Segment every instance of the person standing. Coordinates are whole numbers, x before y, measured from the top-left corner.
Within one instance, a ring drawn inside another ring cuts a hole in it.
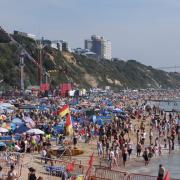
[[[149,153],[147,148],[146,147],[143,153],[143,157],[145,162],[145,166],[147,166],[149,162],[149,158],[148,155]]]
[[[77,142],[78,136],[77,138],[77,133],[75,131],[73,137],[73,142],[74,148],[76,148]]]
[[[152,129],[151,128],[149,134],[150,146],[152,144],[153,134]]]
[[[123,164],[124,166],[125,167],[128,155],[128,152],[127,145],[125,145],[122,151]]]
[[[101,141],[100,140],[97,144],[98,155],[101,160],[103,153],[103,146]]]
[[[163,180],[165,175],[165,169],[161,163],[159,166],[158,176],[158,180]]]
[[[132,152],[133,148],[133,144],[129,138],[128,147],[128,151],[129,159],[130,159]]]
[[[137,157],[140,157],[141,152],[142,148],[141,144],[139,142],[137,145]]]
[[[8,174],[7,180],[17,180],[18,178],[17,171],[16,173],[15,167],[16,166],[12,165],[10,167],[10,171],[9,169]]]

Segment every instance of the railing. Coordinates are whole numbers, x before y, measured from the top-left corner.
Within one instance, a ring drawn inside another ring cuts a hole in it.
[[[92,166],[92,170],[91,171],[89,175],[88,173],[88,179],[93,180],[157,180],[157,176],[153,176],[140,174],[124,172],[116,170],[109,169],[108,167],[98,166]],[[66,161],[59,159],[42,158],[39,156],[33,156],[31,154],[29,158],[33,161],[35,160],[34,158],[38,159],[41,161],[42,159],[47,161],[47,164],[42,164],[41,168],[37,171],[40,173],[44,173],[48,175],[48,180],[52,179],[52,175],[56,176],[60,176],[62,172],[58,171],[48,171],[46,170],[46,166],[50,166],[49,167],[53,166],[59,168],[66,169],[66,168],[69,164],[73,164],[74,169],[70,172],[73,174],[79,174],[83,175],[87,172],[88,166],[84,165],[83,165],[75,160],[67,161]],[[26,165],[22,163],[21,159],[23,158],[24,154],[14,153],[0,153],[0,166],[3,167],[3,171],[6,175],[10,168],[10,164],[14,164],[19,177],[21,176],[22,167],[26,167]],[[169,178],[172,180],[180,180],[180,179]],[[29,161],[28,165],[30,165],[32,161]],[[12,157],[14,157],[14,161],[13,162]]]
[[[5,176],[7,176],[9,169],[10,171],[10,166],[13,164],[14,165],[17,173],[17,176],[20,177],[21,176],[22,166],[23,165],[18,164],[14,164],[13,163],[8,161],[4,159],[0,159],[0,165],[2,168],[2,172],[3,172]]]
[[[111,170],[107,168],[103,168],[99,167],[101,168],[96,168],[95,171],[95,176],[102,178],[116,180],[127,180],[127,177],[128,173],[126,172]]]
[[[69,165],[67,164],[73,163],[74,169],[72,172],[72,173],[76,173],[83,174],[84,172],[84,165],[82,165],[78,163],[71,161],[64,161],[60,159],[54,159],[50,158],[52,159],[48,158],[42,158],[38,156],[34,156],[34,158],[42,159],[47,161],[47,165],[61,167],[65,167],[65,168]]]
[[[110,180],[112,179],[104,178],[95,176],[91,176],[90,175],[89,180]]]
[[[131,173],[130,175],[129,173],[127,180],[157,180],[157,176],[153,176],[140,174]]]

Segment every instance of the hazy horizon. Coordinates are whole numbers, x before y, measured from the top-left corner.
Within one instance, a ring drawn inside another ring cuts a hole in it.
[[[81,47],[83,48],[84,44],[84,39],[88,39],[93,34],[101,35],[112,42],[112,51],[113,57],[117,57],[124,60],[134,59],[142,63],[156,67],[180,65],[179,57],[180,59],[180,32],[179,34],[180,26],[180,1],[176,0],[124,0],[72,0],[37,0],[39,1],[31,0],[1,0],[0,13],[0,25],[9,32],[17,30],[34,34],[40,37],[44,37],[51,40],[60,39],[67,40],[72,48]]]

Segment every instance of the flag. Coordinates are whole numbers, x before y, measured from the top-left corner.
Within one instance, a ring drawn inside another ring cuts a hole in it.
[[[66,135],[72,136],[73,134],[73,129],[71,117],[70,113],[69,112],[66,116],[66,125],[65,123],[66,131]]]
[[[93,166],[94,157],[94,153],[92,153],[92,155],[90,157],[89,163],[88,161],[89,166]]]
[[[68,105],[65,105],[60,109],[59,114],[62,118],[63,117],[67,114],[70,113],[70,110]]]
[[[69,163],[66,168],[66,170],[67,168],[69,172],[75,171],[74,170],[74,162],[70,163]]]
[[[85,179],[90,175],[93,164],[94,158],[94,153],[92,153],[92,156],[91,154],[90,159],[88,163],[89,166],[84,179]]]
[[[168,171],[165,176],[164,179],[165,180],[170,180],[170,172]]]

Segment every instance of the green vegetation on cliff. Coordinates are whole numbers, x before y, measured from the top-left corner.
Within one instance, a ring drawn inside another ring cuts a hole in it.
[[[170,73],[160,70],[155,69],[150,66],[146,66],[134,60],[124,61],[120,60],[116,60],[112,62],[107,60],[96,61],[85,57],[66,52],[63,53],[49,47],[45,47],[42,54],[43,60],[43,66],[46,71],[51,70],[58,70],[54,73],[50,73],[51,77],[51,83],[55,86],[65,82],[73,82],[76,86],[83,87],[98,87],[111,86],[118,89],[129,88],[175,88],[180,87],[180,73]],[[6,33],[0,30],[0,79],[4,79],[4,84],[8,85],[12,87],[19,87],[20,77],[19,60],[20,52],[20,48],[12,42],[10,40]],[[37,85],[37,66],[29,58],[25,57],[25,85]],[[33,58],[37,61],[38,53],[35,41],[29,38],[24,37],[15,35],[13,38],[28,51]]]

